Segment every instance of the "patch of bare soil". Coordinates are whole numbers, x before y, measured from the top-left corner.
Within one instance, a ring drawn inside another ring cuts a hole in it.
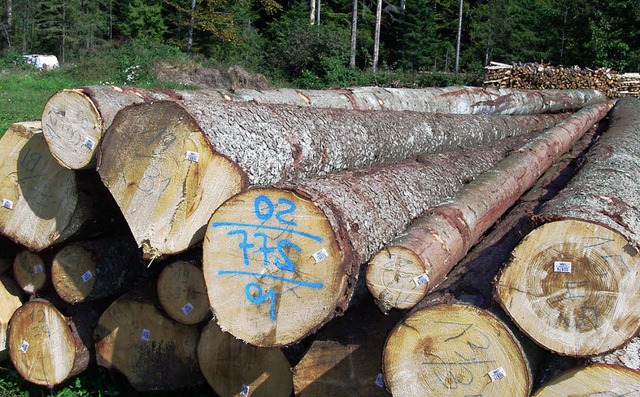
[[[265,76],[258,73],[252,74],[241,67],[236,65],[230,67],[225,71],[213,68],[207,68],[192,62],[188,62],[180,65],[173,65],[166,63],[159,63],[154,67],[154,71],[158,80],[163,82],[172,81],[187,85],[192,85],[202,89],[225,89],[233,91],[239,89],[265,89],[271,87]]]

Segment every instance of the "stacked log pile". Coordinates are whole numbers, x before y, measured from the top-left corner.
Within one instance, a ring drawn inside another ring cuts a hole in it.
[[[624,96],[640,97],[640,73],[620,73],[608,68],[589,69],[576,66],[570,67],[557,67],[545,64],[531,63],[509,65],[492,61],[485,69],[487,70],[484,82],[484,87],[540,90],[551,89],[595,89],[602,92],[609,98],[618,98]]]
[[[541,352],[528,337],[549,351],[583,357],[618,348],[637,331],[640,321],[612,318],[610,328],[598,327],[600,340],[617,335],[604,349],[577,354],[546,345],[516,320],[513,326],[490,297],[491,279],[525,233],[532,232],[531,211],[546,223],[563,215],[551,203],[539,210],[538,202],[546,201],[580,158],[596,161],[619,146],[606,140],[587,157],[581,154],[589,148],[596,125],[612,107],[597,90],[559,91],[485,90],[458,87],[440,90],[382,90],[371,88],[330,91],[162,92],[106,87],[87,87],[55,94],[46,106],[42,123],[14,125],[0,143],[8,148],[0,168],[6,175],[0,212],[0,231],[13,242],[0,239],[0,359],[5,353],[21,376],[34,384],[55,388],[94,364],[120,372],[137,391],[189,389],[204,384],[215,396],[438,395],[528,396],[535,388]],[[601,190],[592,195],[612,214],[604,231],[624,229],[622,242],[601,233],[595,236],[616,252],[598,251],[598,259],[553,259],[582,265],[603,285],[605,277],[594,265],[632,270],[638,250],[632,213],[638,206],[628,196],[638,189],[630,188],[617,196]],[[613,113],[612,133],[633,124],[637,103],[622,101]],[[623,158],[599,167],[626,179],[633,171],[616,167],[621,163],[635,164],[637,154],[621,151]],[[633,372],[595,365],[605,379],[635,384]],[[569,293],[555,305],[572,305],[587,286],[580,279]],[[395,257],[394,248],[411,240],[414,257]],[[374,254],[383,255],[382,267],[367,289],[368,273],[376,269]],[[573,323],[578,330],[593,319],[585,310]],[[634,287],[622,273],[608,286]],[[627,183],[599,175],[591,178],[609,181],[608,188]],[[548,383],[552,395],[564,381],[562,377]],[[613,302],[616,314],[634,297]],[[506,212],[534,185],[533,190],[510,212]],[[491,249],[494,264],[481,261]],[[606,308],[597,312],[597,321],[605,321]],[[63,159],[65,153],[82,160],[76,163]],[[570,190],[558,198],[582,195]],[[499,300],[509,314],[512,304]],[[415,257],[418,271],[408,270]]]

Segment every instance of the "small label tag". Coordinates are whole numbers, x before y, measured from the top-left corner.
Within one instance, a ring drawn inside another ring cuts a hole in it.
[[[312,255],[316,263],[320,262],[327,258],[328,258],[328,253],[325,248],[322,248],[322,249],[316,252]]]
[[[379,373],[376,378],[375,383],[376,386],[380,388],[384,388],[384,377],[382,373]]]
[[[416,286],[420,286],[429,282],[430,281],[427,273],[423,273],[413,278],[413,280],[416,285]]]
[[[141,338],[142,338],[143,341],[148,342],[150,338],[150,331],[147,329],[143,329]]]
[[[184,314],[187,315],[193,310],[193,308],[192,304],[188,303],[187,303],[181,309]]]
[[[493,370],[488,373],[489,376],[492,382],[494,382],[503,378],[506,376],[505,370],[501,367],[498,368]]]
[[[14,203],[10,200],[6,199],[2,199],[2,207],[3,207],[10,210],[13,209]]]
[[[29,343],[27,341],[23,341],[21,345],[20,346],[19,350],[24,353],[26,353],[29,347]]]
[[[96,142],[92,139],[88,137],[85,137],[83,144],[83,146],[87,147],[88,149],[93,150],[96,144]]]
[[[92,278],[92,274],[91,271],[86,271],[81,277],[84,283],[86,283]]]
[[[248,385],[243,384],[241,388],[240,396],[249,396],[250,388]]]
[[[190,161],[197,162],[199,161],[199,153],[190,151],[187,151],[185,157],[186,159]]]
[[[40,264],[36,264],[38,265],[33,266],[33,273],[36,274],[40,273],[44,271],[43,266]]]
[[[572,266],[571,262],[559,261],[555,261],[554,264],[554,272],[569,273],[571,273],[572,269]]]

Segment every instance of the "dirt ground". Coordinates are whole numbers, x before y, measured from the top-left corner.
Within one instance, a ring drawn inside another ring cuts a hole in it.
[[[165,63],[159,63],[154,70],[159,81],[172,81],[195,86],[201,89],[227,89],[233,91],[239,89],[265,89],[271,87],[265,76],[259,73],[253,74],[248,72],[240,66],[234,65],[225,70],[204,67],[192,62],[188,62],[180,65],[172,65]]]

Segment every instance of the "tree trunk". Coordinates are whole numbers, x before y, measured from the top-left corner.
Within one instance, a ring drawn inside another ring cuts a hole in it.
[[[382,12],[382,0],[377,0],[376,11],[376,16],[374,36],[374,42],[373,59],[372,70],[374,74],[378,72],[379,49],[380,43],[380,36]]]
[[[351,35],[351,40],[350,55],[349,68],[355,68],[356,64],[356,55],[357,33],[357,24],[358,0],[352,0],[352,12]]]
[[[310,6],[310,25],[314,25],[316,17],[315,18],[316,10],[316,0],[309,0]]]
[[[89,215],[82,201],[79,197],[75,173],[60,166],[50,153],[40,129],[40,122],[29,122],[12,124],[0,141],[0,152],[4,154],[0,159],[0,198],[2,202],[0,209],[0,232],[33,251],[39,251],[68,238],[87,222]]]
[[[606,365],[596,364],[593,365],[577,367],[566,371],[551,381],[536,392],[533,397],[593,396],[603,395],[604,396],[632,396],[637,393],[640,383],[640,372],[626,368],[612,365]]]
[[[160,312],[150,300],[126,295],[117,299],[101,316],[94,336],[98,365],[117,370],[125,376],[137,391],[170,390],[195,386],[203,381],[196,359],[196,349],[199,333],[196,327],[177,323]]]
[[[14,278],[18,285],[23,291],[32,296],[42,289],[49,278],[48,275],[48,271],[43,260],[39,254],[26,250],[24,250],[17,255],[16,256],[13,265],[13,272]]]
[[[257,346],[282,346],[294,343],[313,332],[335,315],[345,310],[353,293],[360,265],[422,212],[451,195],[465,183],[503,158],[515,147],[520,147],[524,139],[513,138],[487,147],[426,156],[418,161],[409,161],[361,170],[345,171],[268,188],[252,189],[229,200],[216,211],[211,219],[204,244],[203,268],[210,301],[219,324],[235,336]]]
[[[389,331],[396,325],[400,318],[400,313],[394,313],[389,316],[381,314],[370,301],[349,310],[344,317],[334,320],[317,334],[308,350],[293,369],[294,395],[302,397],[345,396],[363,397],[384,396],[389,395],[384,386],[381,364],[379,359],[382,355],[384,342]]]
[[[129,239],[117,238],[104,238],[104,239],[80,241],[67,245],[58,252],[53,259],[51,269],[51,277],[53,285],[58,295],[65,301],[72,304],[93,300],[115,295],[131,284],[137,270],[135,243]]]
[[[279,396],[286,397],[290,396],[293,386],[290,365],[281,350],[256,348],[236,339],[228,333],[222,331],[215,321],[210,321],[203,330],[198,343],[197,352],[199,366],[208,383],[217,395],[226,396],[274,397]]]
[[[620,100],[611,113],[611,126],[588,155],[584,166],[565,189],[541,211],[541,220],[548,222],[531,232],[513,252],[513,259],[495,281],[496,298],[523,331],[545,348],[564,355],[585,356],[604,353],[620,346],[636,334],[640,325],[640,318],[632,308],[640,304],[636,291],[639,287],[637,273],[640,226],[640,218],[635,209],[639,207],[637,173],[640,155],[636,137],[640,130],[640,99],[625,98]]]
[[[491,313],[466,304],[452,304],[444,303],[420,310],[408,316],[391,332],[384,347],[383,366],[386,387],[394,397],[413,396],[436,396],[449,395],[455,389],[455,395],[529,396],[532,385],[532,376],[522,347],[508,327]]]
[[[11,278],[4,276],[0,276],[0,362],[5,360],[8,356],[8,343],[7,339],[8,335],[7,331],[10,320],[16,310],[22,306],[22,298],[19,288]]]
[[[394,292],[412,291],[410,295],[399,302],[403,308],[412,307],[443,280],[456,263],[460,261],[485,232],[512,206],[559,157],[570,149],[591,126],[605,116],[610,108],[610,104],[602,104],[579,111],[561,124],[548,130],[518,151],[511,154],[490,171],[483,174],[457,192],[450,202],[433,209],[426,216],[416,219],[413,224],[372,258],[367,269],[367,286],[381,308],[386,311],[398,305],[398,299],[386,288],[387,270],[393,268],[396,275]]]
[[[455,70],[455,75],[457,78],[459,71],[460,49],[461,42],[462,28],[463,12],[463,8],[464,0],[459,0],[459,11],[458,26],[458,30],[456,43],[456,47]]]
[[[85,325],[64,316],[50,301],[42,299],[34,299],[26,303],[16,310],[10,322],[8,337],[9,345],[9,355],[14,366],[20,375],[29,382],[42,386],[53,387],[84,371],[88,366],[90,359],[91,346],[86,345],[77,329]]]
[[[203,274],[201,269],[193,264],[185,261],[176,261],[167,266],[161,271],[157,284],[158,298],[165,312],[173,319],[178,322],[189,325],[201,323],[209,317],[210,307],[206,290]]]

